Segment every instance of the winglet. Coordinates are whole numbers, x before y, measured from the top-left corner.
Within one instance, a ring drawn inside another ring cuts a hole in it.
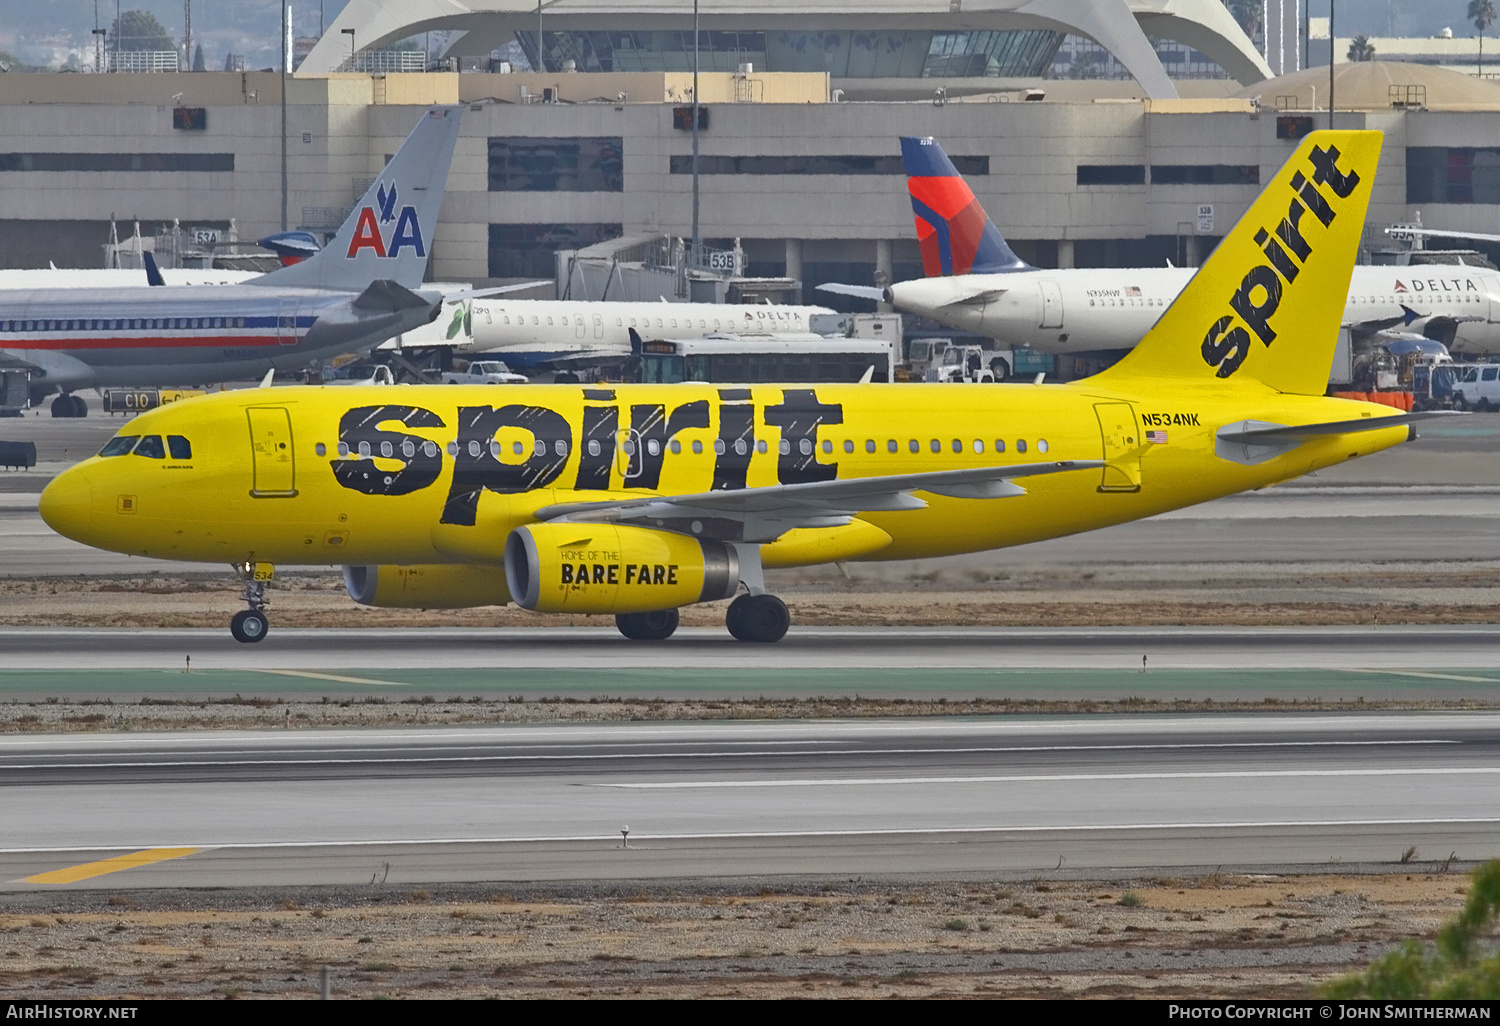
[[[141,255],[146,272],[148,286],[157,287],[164,287],[166,283],[151,252],[143,250]]]
[[[359,292],[376,280],[387,279],[409,289],[420,287],[424,278],[464,109],[464,105],[430,107],[354,208],[327,247],[294,264],[252,279],[249,283],[259,285],[322,288]]]
[[[1098,376],[1100,381],[1173,379],[1238,385],[1256,382],[1287,394],[1322,395],[1325,391],[1378,164],[1383,134],[1377,131],[1336,130],[1310,133],[1140,343],[1113,367]]]
[[[1000,273],[1033,269],[1011,250],[943,149],[933,138],[901,137],[900,142],[924,270],[928,277],[976,273]]]

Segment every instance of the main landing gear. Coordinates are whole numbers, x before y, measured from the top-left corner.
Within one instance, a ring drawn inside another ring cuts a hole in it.
[[[655,641],[664,640],[672,635],[679,625],[679,612],[676,608],[642,613],[621,614],[616,616],[617,627],[621,634],[628,639],[642,641]]]
[[[243,583],[242,598],[247,604],[248,608],[236,614],[230,621],[230,631],[233,638],[240,643],[252,643],[262,641],[269,631],[269,623],[264,611],[269,603],[266,593],[266,584],[272,578],[274,571],[270,564],[260,563],[237,564],[234,569]]]
[[[790,625],[789,612],[784,602],[774,595],[766,594],[746,594],[738,597],[731,603],[726,613],[726,628],[738,640],[748,642],[777,642],[785,635]]]
[[[726,612],[726,628],[738,641],[769,643],[777,642],[785,636],[790,625],[789,612],[784,602],[766,591],[760,554],[760,545],[751,543],[733,543],[738,560],[740,579],[747,592],[732,601]]]
[[[86,418],[88,413],[88,406],[86,400],[81,396],[70,394],[63,394],[55,398],[51,404],[51,417],[56,418]]]
[[[758,543],[730,543],[734,549],[739,571],[739,582],[747,590],[731,602],[726,612],[726,628],[735,639],[745,642],[773,643],[782,639],[790,627],[790,616],[787,607],[781,599],[766,592]],[[672,636],[679,624],[679,614],[676,608],[642,613],[620,614],[616,616],[617,629],[628,639],[640,641],[660,641]]]

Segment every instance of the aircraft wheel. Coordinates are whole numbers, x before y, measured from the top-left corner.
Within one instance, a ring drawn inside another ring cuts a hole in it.
[[[244,610],[234,616],[230,624],[230,631],[235,640],[244,643],[261,642],[268,632],[269,626],[265,614],[258,610]]]
[[[76,416],[75,409],[70,395],[59,395],[51,402],[51,417],[56,418],[70,418]]]
[[[786,633],[790,625],[789,611],[783,601],[772,594],[757,595],[743,595],[733,601],[726,612],[726,628],[739,641],[772,643],[780,640]]]
[[[622,614],[616,616],[617,629],[628,639],[640,641],[656,641],[665,640],[673,634],[679,625],[679,614],[677,608],[642,613]]]
[[[88,406],[87,402],[82,396],[74,394],[70,398],[73,409],[73,416],[79,418],[86,418],[88,414]]]

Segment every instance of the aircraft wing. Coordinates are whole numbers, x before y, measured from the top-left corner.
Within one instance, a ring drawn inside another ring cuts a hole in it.
[[[7,370],[26,369],[24,370],[38,371],[42,369],[35,363],[20,357],[15,351],[0,349],[0,369]]]
[[[653,496],[612,501],[555,504],[536,511],[541,521],[588,523],[618,523],[702,535],[722,540],[756,542],[769,541],[794,528],[841,526],[860,513],[917,510],[927,503],[912,492],[923,491],[955,498],[990,499],[1026,494],[1012,479],[1104,467],[1103,461],[1075,460],[776,485],[671,496]]]

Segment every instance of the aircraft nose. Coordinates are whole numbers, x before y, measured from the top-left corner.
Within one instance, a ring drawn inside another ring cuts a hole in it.
[[[40,497],[39,508],[41,517],[48,526],[61,535],[77,541],[87,542],[93,527],[93,492],[91,483],[86,472],[80,468],[72,468],[61,473],[48,484]]]

